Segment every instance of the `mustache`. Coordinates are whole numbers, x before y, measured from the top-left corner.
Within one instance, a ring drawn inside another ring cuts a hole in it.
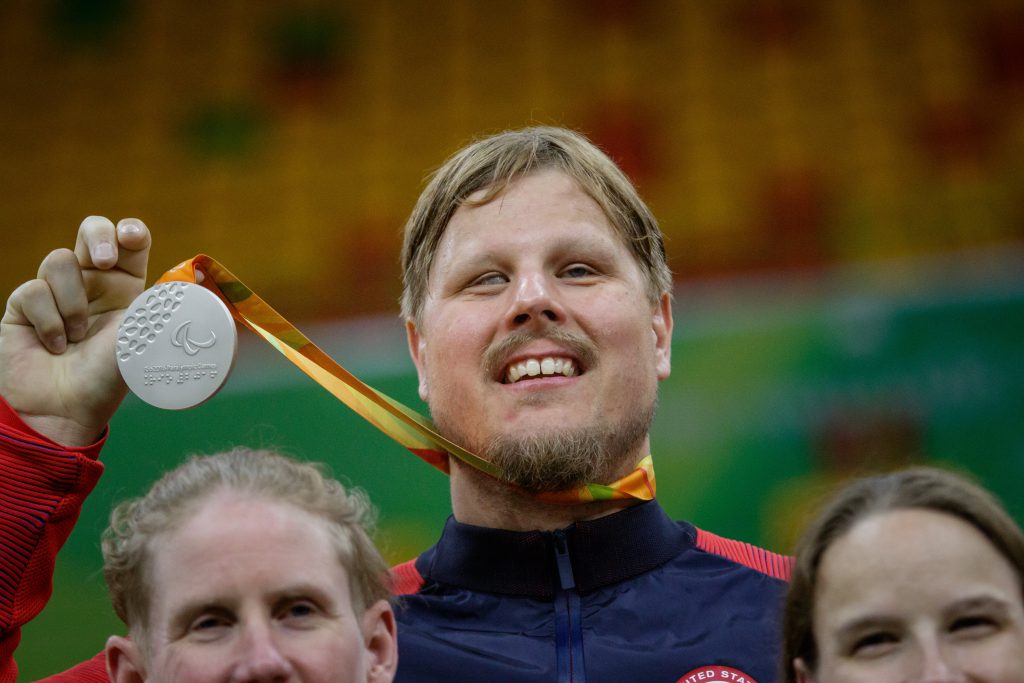
[[[510,356],[523,347],[532,342],[543,340],[551,341],[566,349],[582,363],[584,369],[589,369],[597,363],[597,352],[593,343],[585,336],[571,331],[553,328],[541,333],[522,331],[515,332],[489,348],[484,355],[484,366],[490,376],[498,376]]]

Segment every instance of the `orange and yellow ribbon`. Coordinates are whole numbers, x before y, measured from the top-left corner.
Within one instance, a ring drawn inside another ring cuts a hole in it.
[[[199,284],[216,294],[227,306],[235,320],[261,337],[352,410],[404,447],[428,463],[448,474],[450,455],[493,478],[502,479],[502,474],[496,466],[445,438],[436,431],[429,419],[362,382],[331,358],[218,262],[209,256],[200,254],[175,266],[158,279],[157,283],[176,281]],[[648,455],[626,476],[610,484],[587,484],[574,490],[541,493],[533,496],[546,502],[569,503],[603,500],[630,499],[649,500],[655,497],[655,480],[652,457]]]

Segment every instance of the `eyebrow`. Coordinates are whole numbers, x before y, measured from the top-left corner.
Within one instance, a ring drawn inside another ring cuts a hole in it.
[[[1001,597],[989,594],[971,596],[958,600],[944,608],[943,615],[947,617],[959,612],[979,610],[992,610],[1002,614],[1008,613],[1010,609],[1009,603]]]
[[[837,635],[842,638],[851,636],[857,633],[874,629],[893,629],[899,626],[900,621],[897,617],[890,615],[869,614],[854,618],[842,624],[837,630]]]
[[[584,238],[576,234],[554,237],[549,244],[550,251],[556,254],[565,254],[570,253],[586,258],[608,261],[614,258],[614,252],[618,244],[613,238],[606,241],[589,238]],[[494,264],[503,261],[507,254],[506,250],[488,247],[477,253],[461,253],[453,259],[453,264],[471,266],[486,264]]]

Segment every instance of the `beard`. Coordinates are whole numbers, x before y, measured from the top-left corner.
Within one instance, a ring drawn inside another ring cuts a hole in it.
[[[530,493],[538,493],[571,490],[589,483],[609,484],[636,464],[638,450],[648,435],[655,411],[657,399],[656,393],[647,401],[640,401],[614,423],[606,420],[573,429],[554,425],[549,432],[497,434],[474,439],[463,433],[447,413],[434,412],[433,419],[441,434],[492,463],[502,471],[502,479]],[[597,349],[585,335],[555,327],[540,335],[524,331],[515,332],[485,351],[483,361],[485,372],[489,377],[498,377],[511,353],[537,339],[551,340],[573,353],[585,368],[592,369],[598,364]]]
[[[591,483],[609,484],[635,464],[636,452],[648,434],[656,408],[656,400],[636,408],[616,423],[594,425],[573,430],[561,429],[548,433],[493,435],[482,443],[471,443],[442,418],[436,424],[442,434],[497,466],[503,473],[502,479],[515,485],[529,493],[540,493],[569,490]]]

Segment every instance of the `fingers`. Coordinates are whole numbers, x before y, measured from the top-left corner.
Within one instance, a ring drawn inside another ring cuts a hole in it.
[[[124,306],[137,294],[145,280],[151,237],[149,230],[142,221],[132,218],[121,219],[116,226],[108,219],[100,216],[89,216],[81,223],[74,250],[60,249],[51,252],[40,264],[36,279],[23,284],[12,293],[2,323],[33,326],[41,343],[53,353],[63,353],[68,343],[83,341],[88,334],[89,314]],[[104,271],[121,270],[112,280]],[[124,273],[137,280],[124,279]]]
[[[50,253],[41,263],[37,277],[48,285],[50,297],[45,297],[42,292],[34,296],[41,300],[46,299],[45,304],[41,301],[37,304],[40,314],[48,316],[54,307],[63,319],[63,327],[67,340],[73,342],[81,341],[85,337],[88,323],[88,302],[82,273],[75,254],[67,249],[59,249]],[[40,333],[40,338],[46,345],[46,338]]]
[[[81,223],[76,241],[75,254],[82,267],[106,270],[116,267],[135,277],[145,280],[151,239],[150,233],[144,222],[135,218],[127,218],[120,220],[116,226],[107,218],[100,216],[89,216]]]
[[[78,231],[75,249],[75,253],[82,267],[106,270],[116,265],[118,254],[116,229],[113,223],[105,217],[99,216],[89,216],[82,221]]]
[[[120,247],[117,265],[120,269],[145,281],[151,241],[151,236],[147,226],[141,220],[134,218],[120,219],[116,227],[118,242]]]
[[[67,346],[65,323],[54,298],[51,288],[44,279],[35,279],[22,284],[14,291],[9,299],[3,321],[6,324],[25,325],[34,327],[37,335],[43,345],[53,353],[63,353]]]

